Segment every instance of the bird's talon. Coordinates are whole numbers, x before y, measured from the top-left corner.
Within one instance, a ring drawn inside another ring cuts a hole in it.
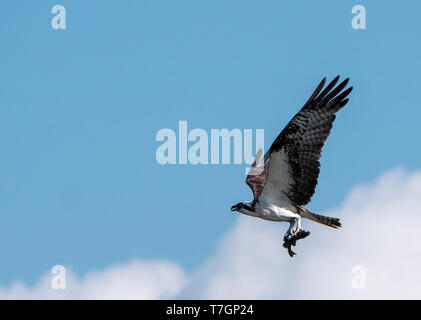
[[[288,252],[290,257],[293,257],[297,254],[295,252],[291,250],[290,245],[288,248]]]
[[[284,241],[283,246],[284,248],[288,249],[288,253],[291,258],[297,254],[293,251],[291,249],[292,246],[296,246],[297,239],[298,240],[303,239],[307,237],[310,233],[309,231],[301,230],[300,229],[297,233],[288,235],[284,237]]]

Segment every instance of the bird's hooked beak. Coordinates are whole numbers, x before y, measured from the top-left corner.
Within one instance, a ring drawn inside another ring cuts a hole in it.
[[[233,205],[231,208],[231,212],[238,212],[238,208],[237,205]]]

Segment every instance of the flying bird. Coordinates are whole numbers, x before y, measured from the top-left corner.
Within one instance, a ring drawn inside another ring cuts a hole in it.
[[[303,217],[333,228],[340,228],[341,224],[338,218],[328,217],[311,212],[303,207],[309,203],[315,191],[320,170],[320,160],[322,148],[329,134],[335,119],[335,113],[348,103],[347,97],[352,90],[352,86],[344,90],[348,83],[348,78],[336,86],[340,76],[336,76],[324,89],[326,78],[324,78],[301,109],[292,119],[277,137],[262,159],[262,149],[258,151],[245,181],[252,190],[254,199],[250,201],[241,202],[231,207],[231,211],[271,221],[289,222],[289,227],[284,236],[283,246],[292,258],[296,253],[291,250],[291,246],[295,246],[297,240],[306,238],[311,232],[301,229],[301,221]]]

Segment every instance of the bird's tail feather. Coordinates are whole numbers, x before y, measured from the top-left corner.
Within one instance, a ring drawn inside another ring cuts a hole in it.
[[[338,218],[330,217],[321,215],[314,213],[311,212],[304,208],[300,208],[300,212],[303,217],[333,228],[339,228],[342,226],[339,220],[341,220]]]

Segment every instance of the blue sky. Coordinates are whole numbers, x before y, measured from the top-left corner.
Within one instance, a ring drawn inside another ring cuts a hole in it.
[[[178,120],[187,120],[190,128],[264,128],[267,146],[306,100],[323,77],[349,76],[354,89],[347,107],[341,111],[323,153],[319,185],[309,209],[320,213],[339,205],[353,185],[372,180],[386,170],[401,167],[411,170],[420,169],[419,122],[421,111],[418,98],[421,48],[419,37],[421,5],[411,0],[392,5],[379,1],[294,1],[103,1],[7,1],[0,3],[1,66],[0,73],[0,143],[2,150],[0,173],[0,250],[2,255],[0,286],[18,279],[31,283],[55,264],[69,265],[79,274],[131,259],[171,259],[192,270],[214,251],[218,240],[239,218],[228,211],[232,204],[252,197],[244,181],[244,165],[159,165],[155,159],[157,131],[162,128],[178,129]],[[363,3],[367,10],[367,30],[351,29],[352,6]],[[67,30],[53,30],[51,9],[56,3],[66,7]],[[287,227],[280,224],[279,240]]]

